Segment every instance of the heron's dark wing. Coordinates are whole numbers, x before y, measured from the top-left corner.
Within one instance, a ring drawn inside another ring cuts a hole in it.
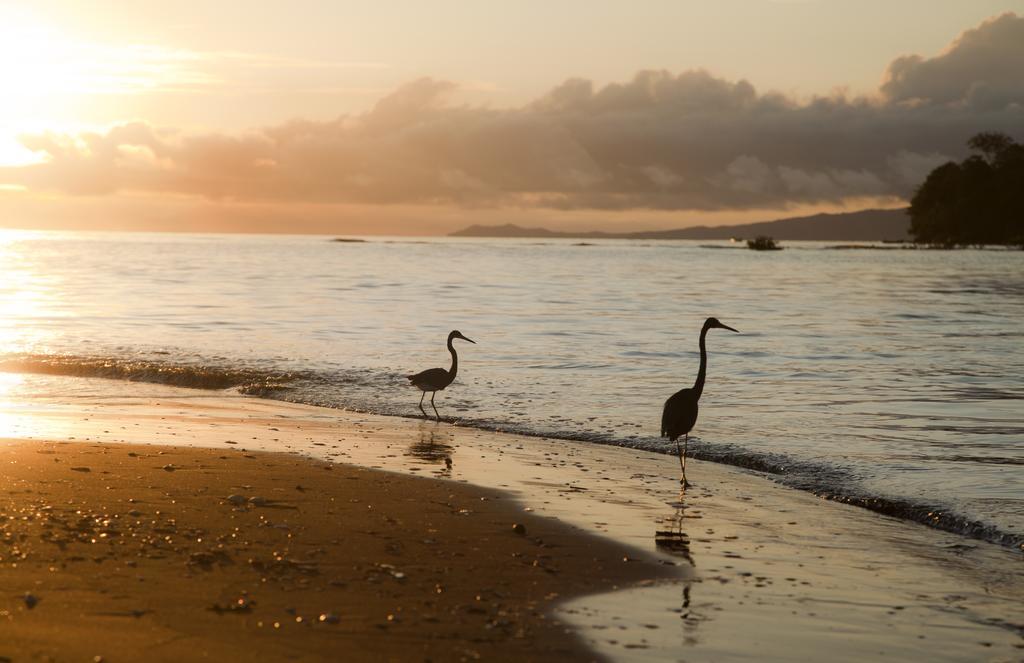
[[[662,437],[667,437],[673,441],[692,430],[697,418],[697,399],[692,389],[684,389],[671,396],[666,402],[663,410],[661,431]]]
[[[447,370],[440,368],[431,368],[414,375],[407,376],[411,383],[416,386],[427,391],[437,390],[441,390],[448,386],[451,382],[450,376]]]

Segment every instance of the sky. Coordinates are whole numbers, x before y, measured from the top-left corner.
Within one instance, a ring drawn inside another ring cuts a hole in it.
[[[973,0],[801,0],[480,2],[249,2],[242,13],[234,2],[5,2],[0,2],[0,226],[37,228],[405,234],[442,234],[472,223],[515,223],[565,229],[634,230],[745,222],[816,212],[902,206],[932,167],[965,154],[966,139],[982,129],[1024,136],[1024,2]]]

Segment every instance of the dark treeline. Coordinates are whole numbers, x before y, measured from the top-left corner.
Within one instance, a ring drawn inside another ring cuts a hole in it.
[[[974,153],[960,163],[949,162],[934,169],[914,195],[908,212],[912,218],[910,232],[916,242],[947,246],[996,244],[1024,246],[1024,147],[1003,133],[988,132],[977,134],[967,143]]]

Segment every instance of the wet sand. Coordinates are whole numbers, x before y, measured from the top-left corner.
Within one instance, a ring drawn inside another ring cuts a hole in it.
[[[514,513],[540,515],[581,535],[597,534],[660,559],[657,567],[679,572],[677,581],[547,603],[555,619],[568,626],[597,653],[616,660],[821,660],[872,660],[1015,661],[1024,658],[1024,565],[1020,552],[901,521],[782,487],[761,475],[711,463],[691,462],[688,474],[695,486],[683,496],[678,495],[678,466],[672,457],[619,448],[486,432],[445,423],[374,416],[230,395],[106,381],[31,377],[22,387],[39,392],[62,394],[59,400],[19,402],[13,392],[7,404],[0,402],[0,422],[7,437],[166,445],[231,450],[295,452],[333,463],[443,479],[455,489],[460,482],[509,496]]]
[[[0,660],[242,660],[586,660],[594,656],[549,611],[554,604],[567,598],[680,575],[677,571],[612,540],[583,534],[561,523],[527,513],[498,491],[314,461],[297,455],[115,444],[23,442],[0,446],[0,588]]]

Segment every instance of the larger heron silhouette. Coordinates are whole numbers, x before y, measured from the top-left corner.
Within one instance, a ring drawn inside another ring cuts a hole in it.
[[[448,334],[447,347],[452,357],[451,369],[432,368],[413,375],[406,376],[412,384],[423,392],[418,406],[425,418],[428,416],[422,405],[426,392],[432,392],[431,404],[435,412],[436,420],[441,421],[434,400],[437,391],[443,390],[451,384],[456,377],[458,368],[458,356],[453,344],[453,339],[460,339],[476,344],[457,330],[453,330]]]
[[[686,455],[688,443],[688,434],[694,427],[698,414],[698,403],[704,387],[706,375],[707,357],[705,338],[709,329],[722,328],[738,333],[739,331],[722,323],[716,318],[711,317],[705,321],[699,337],[700,359],[699,371],[693,387],[680,390],[671,396],[665,403],[662,416],[661,435],[676,443],[681,469],[682,476],[680,481],[683,486],[687,486],[685,470]],[[684,436],[684,443],[681,449],[678,441],[679,436]]]

